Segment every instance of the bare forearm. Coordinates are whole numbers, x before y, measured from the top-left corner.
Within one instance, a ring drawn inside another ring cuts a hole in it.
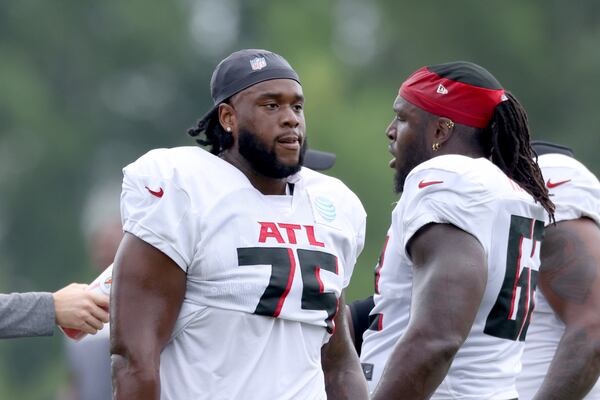
[[[343,356],[338,358],[334,362],[330,360],[324,360],[323,364],[328,366],[324,370],[326,392],[328,400],[347,399],[354,399],[359,400],[368,399],[368,392],[364,375],[361,368],[358,358],[352,348],[348,353]]]
[[[536,400],[582,399],[594,385],[600,372],[600,343],[590,337],[584,328],[566,330],[557,349],[556,353],[541,387],[534,398]]]
[[[353,399],[360,400],[364,400],[368,399],[368,392],[366,386],[363,382],[365,380],[364,375],[361,370],[355,371],[343,371],[333,374],[328,374],[325,379],[327,399],[332,400],[348,400]]]
[[[322,364],[324,375],[327,398],[330,400],[345,399],[358,400],[368,399],[368,392],[366,380],[362,371],[358,357],[351,339],[345,313],[347,312],[344,299],[341,297],[339,306],[340,312],[336,315],[335,322],[336,330],[330,339],[329,343],[324,346],[322,350]]]
[[[454,357],[460,346],[452,345],[445,341],[439,341],[419,335],[411,336],[402,339],[390,355],[379,384],[373,393],[372,400],[409,399],[413,400],[428,399],[435,391],[446,375]]]
[[[160,397],[160,379],[158,363],[134,363],[125,357],[112,354],[112,361],[113,389],[113,396],[114,400],[158,400]]]

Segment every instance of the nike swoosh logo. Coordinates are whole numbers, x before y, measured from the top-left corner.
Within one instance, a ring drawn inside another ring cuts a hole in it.
[[[549,178],[546,184],[547,186],[547,188],[551,189],[566,183],[571,181],[571,179],[563,180],[564,181],[552,182]]]
[[[162,186],[159,191],[154,191],[149,188],[150,187],[145,186],[145,187],[150,193],[151,194],[159,198],[161,198],[164,194],[164,190],[163,192]]]
[[[427,181],[421,180],[418,185],[419,189],[421,189],[431,185],[443,183],[443,181]]]

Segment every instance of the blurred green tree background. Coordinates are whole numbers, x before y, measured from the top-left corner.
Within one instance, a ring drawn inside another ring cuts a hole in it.
[[[528,110],[534,138],[553,140],[572,146],[579,158],[594,171],[600,171],[599,147],[600,37],[600,3],[594,0],[481,1],[307,0],[300,2],[268,0],[81,1],[69,0],[50,1],[25,0],[0,2],[0,291],[55,290],[72,281],[88,282],[96,276],[89,263],[89,233],[93,226],[117,212],[122,167],[152,148],[194,144],[185,131],[210,107],[209,79],[217,61],[239,48],[267,48],[285,56],[301,75],[306,98],[306,116],[311,147],[336,153],[339,161],[329,173],[342,179],[361,197],[369,215],[366,247],[360,259],[348,295],[350,300],[371,294],[373,272],[395,200],[384,129],[392,117],[391,105],[401,81],[419,66],[461,59],[476,62],[488,68],[510,90],[518,96]],[[62,355],[62,338],[59,333],[52,338],[7,340],[0,343],[0,399],[54,399],[67,378]]]

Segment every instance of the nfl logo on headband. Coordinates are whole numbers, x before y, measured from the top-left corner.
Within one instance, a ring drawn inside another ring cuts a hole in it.
[[[267,66],[267,65],[266,61],[264,57],[257,57],[250,60],[250,64],[253,71],[257,71],[262,69]]]

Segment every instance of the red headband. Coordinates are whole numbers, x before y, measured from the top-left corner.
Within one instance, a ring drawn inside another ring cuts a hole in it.
[[[412,74],[401,86],[399,92],[400,96],[411,103],[433,114],[449,118],[457,123],[478,128],[483,128],[487,127],[493,115],[495,107],[501,102],[507,100],[504,89],[488,89],[444,78],[430,71],[427,67],[423,67]]]

